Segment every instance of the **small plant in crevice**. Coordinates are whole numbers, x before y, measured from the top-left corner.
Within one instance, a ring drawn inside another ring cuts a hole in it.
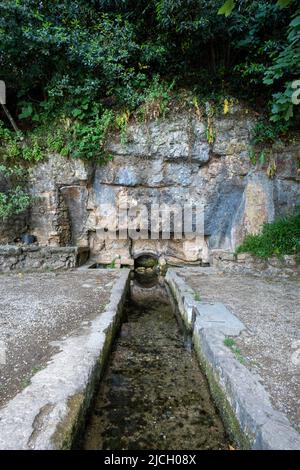
[[[200,119],[204,116],[203,115],[200,105],[199,100],[197,96],[193,96],[192,100],[192,104],[195,112],[198,118]]]
[[[277,170],[277,166],[276,162],[274,158],[270,158],[269,161],[268,166],[266,171],[267,175],[270,179],[273,179],[275,177]]]
[[[126,110],[122,112],[116,114],[115,122],[116,126],[120,133],[120,140],[122,146],[126,145],[127,141],[127,132],[128,124],[130,116],[130,110]]]
[[[21,391],[22,390],[23,390],[28,387],[31,383],[31,377],[25,377],[27,378],[23,378],[20,384]]]
[[[249,158],[252,164],[255,165],[259,164],[262,168],[263,167],[267,165],[266,169],[266,173],[269,178],[272,179],[275,177],[277,170],[277,164],[275,158],[273,157],[271,152],[267,149],[262,150],[258,152],[255,151],[253,147],[250,147],[249,152]]]
[[[108,269],[115,269],[116,267],[116,259],[114,259],[111,263],[107,264],[106,267]]]
[[[229,337],[228,337],[224,339],[224,345],[228,347],[233,353],[234,354],[236,359],[242,364],[244,365],[247,364],[247,361],[243,356],[240,349],[238,348],[234,339]]]
[[[288,134],[288,128],[287,124],[277,123],[272,123],[272,122],[260,119],[256,123],[251,132],[251,141],[252,145],[258,145],[273,144],[282,139],[287,138]]]
[[[213,144],[215,141],[216,136],[213,122],[214,110],[214,109],[211,103],[207,102],[206,105],[207,126],[206,131],[206,136],[208,144]]]
[[[200,302],[202,300],[201,297],[200,293],[196,292],[194,295],[194,299],[195,301]]]
[[[222,99],[222,113],[223,115],[227,115],[230,112],[234,105],[238,104],[239,102],[240,101],[236,98],[231,96],[228,96]],[[247,108],[246,111],[247,112],[248,112]]]
[[[276,175],[277,167],[276,162],[272,154],[273,147],[276,146],[281,145],[285,142],[291,142],[291,136],[288,132],[288,124],[276,123],[260,119],[256,124],[251,131],[251,145],[249,149],[249,158],[252,164],[256,165],[258,163],[262,166],[266,166],[266,174],[271,180]]]
[[[22,390],[26,388],[31,384],[31,380],[33,376],[44,368],[44,366],[40,365],[36,365],[38,366],[33,366],[30,372],[30,376],[23,378],[20,384],[20,386]]]
[[[142,121],[147,122],[154,119],[155,120],[161,117],[165,117],[169,107],[172,97],[171,92],[174,86],[175,82],[174,80],[169,84],[161,81],[159,75],[154,75],[154,76],[148,88],[145,90],[143,98],[143,103],[137,111]]]

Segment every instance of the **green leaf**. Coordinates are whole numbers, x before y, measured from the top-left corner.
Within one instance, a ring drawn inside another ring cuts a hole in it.
[[[293,118],[293,106],[290,104],[287,109],[284,116],[285,121],[289,121],[292,116]]]
[[[226,1],[220,9],[218,11],[218,15],[223,14],[227,17],[230,15],[233,9],[235,4],[234,0],[226,0]]]
[[[72,112],[72,116],[76,118],[77,117],[81,115],[82,114],[82,110],[79,108],[75,108]]]
[[[22,108],[22,112],[18,115],[19,119],[25,119],[31,116],[32,116],[33,110],[33,108],[31,104],[28,104]]]
[[[300,15],[293,19],[291,23],[290,22],[290,27],[295,27],[300,26]]]
[[[277,2],[277,6],[279,6],[281,8],[285,8],[291,4],[293,0],[278,0]]]
[[[269,85],[273,84],[274,82],[274,80],[270,78],[264,78],[263,81],[264,84]]]
[[[266,160],[266,157],[264,152],[261,152],[259,159],[259,160],[262,165],[265,164]]]

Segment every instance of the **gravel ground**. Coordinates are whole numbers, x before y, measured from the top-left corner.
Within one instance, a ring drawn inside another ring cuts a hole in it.
[[[178,274],[183,276],[188,284],[199,294],[202,301],[213,302],[219,301],[226,305],[244,324],[247,329],[236,341],[236,345],[240,350],[246,366],[256,371],[260,376],[263,384],[270,394],[274,407],[285,413],[297,430],[300,431],[300,278],[291,280],[261,279],[257,277],[217,273],[213,274],[206,274],[194,268],[190,270],[178,270]]]
[[[85,325],[104,309],[109,299],[112,286],[118,275],[118,271],[98,270],[91,271],[71,271],[64,273],[0,274],[0,407],[30,383],[30,379],[34,373],[44,367],[58,349],[56,342],[76,333],[81,325]],[[5,349],[5,365],[3,354]]]

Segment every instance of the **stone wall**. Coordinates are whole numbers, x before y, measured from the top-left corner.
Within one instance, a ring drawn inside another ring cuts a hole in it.
[[[215,143],[208,144],[206,134],[206,122],[186,114],[172,115],[167,118],[147,123],[130,122],[128,128],[126,145],[121,143],[118,135],[112,136],[107,149],[114,158],[104,166],[84,163],[78,160],[70,160],[58,155],[49,155],[47,160],[31,169],[29,185],[32,195],[36,197],[28,222],[27,230],[36,235],[39,243],[43,245],[60,246],[72,245],[90,248],[91,256],[100,262],[109,263],[118,258],[124,264],[143,253],[155,255],[173,264],[192,263],[198,264],[208,259],[208,251],[213,249],[234,250],[247,233],[256,232],[264,222],[273,220],[275,216],[284,214],[300,203],[300,175],[297,171],[297,160],[299,155],[300,139],[292,144],[274,148],[273,157],[278,169],[273,179],[268,178],[265,167],[251,164],[248,154],[251,130],[255,121],[255,116],[245,109],[233,106],[229,113],[214,118]],[[112,240],[97,231],[97,227],[104,228],[111,215],[103,205],[111,204],[118,208],[126,199],[133,205],[145,204],[148,208],[151,204],[177,204],[205,202],[205,238],[190,240],[135,240],[130,239]],[[21,231],[21,227],[16,227],[16,236]]]
[[[300,266],[297,262],[297,255],[286,255],[280,258],[275,256],[266,259],[257,257],[247,253],[243,253],[236,255],[230,252],[221,250],[211,250],[211,265],[222,271],[238,274],[249,274],[262,276],[279,277],[291,277],[300,275]]]
[[[71,160],[58,155],[51,154],[46,161],[32,168],[30,172],[29,186],[32,196],[36,199],[32,207],[30,222],[30,230],[37,238],[40,244],[46,245],[63,246],[71,245],[88,246],[86,235],[80,228],[84,226],[87,216],[87,209],[86,202],[82,195],[87,194],[88,174],[88,170],[82,161],[76,160]],[[83,206],[83,212],[79,211]],[[84,238],[81,243],[81,236]]]
[[[88,259],[88,250],[81,249],[76,247],[62,247],[38,246],[34,245],[28,246],[6,245],[4,246],[0,246],[0,272],[20,271],[53,270],[59,270],[73,268],[81,265]]]

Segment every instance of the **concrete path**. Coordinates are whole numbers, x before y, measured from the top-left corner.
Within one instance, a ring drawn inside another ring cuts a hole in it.
[[[128,282],[129,270],[85,270],[57,273],[0,275],[0,321],[1,359],[0,370],[1,376],[0,449],[38,449],[67,448],[71,445],[73,437],[90,400],[93,383],[99,376],[117,324],[120,316]]]

